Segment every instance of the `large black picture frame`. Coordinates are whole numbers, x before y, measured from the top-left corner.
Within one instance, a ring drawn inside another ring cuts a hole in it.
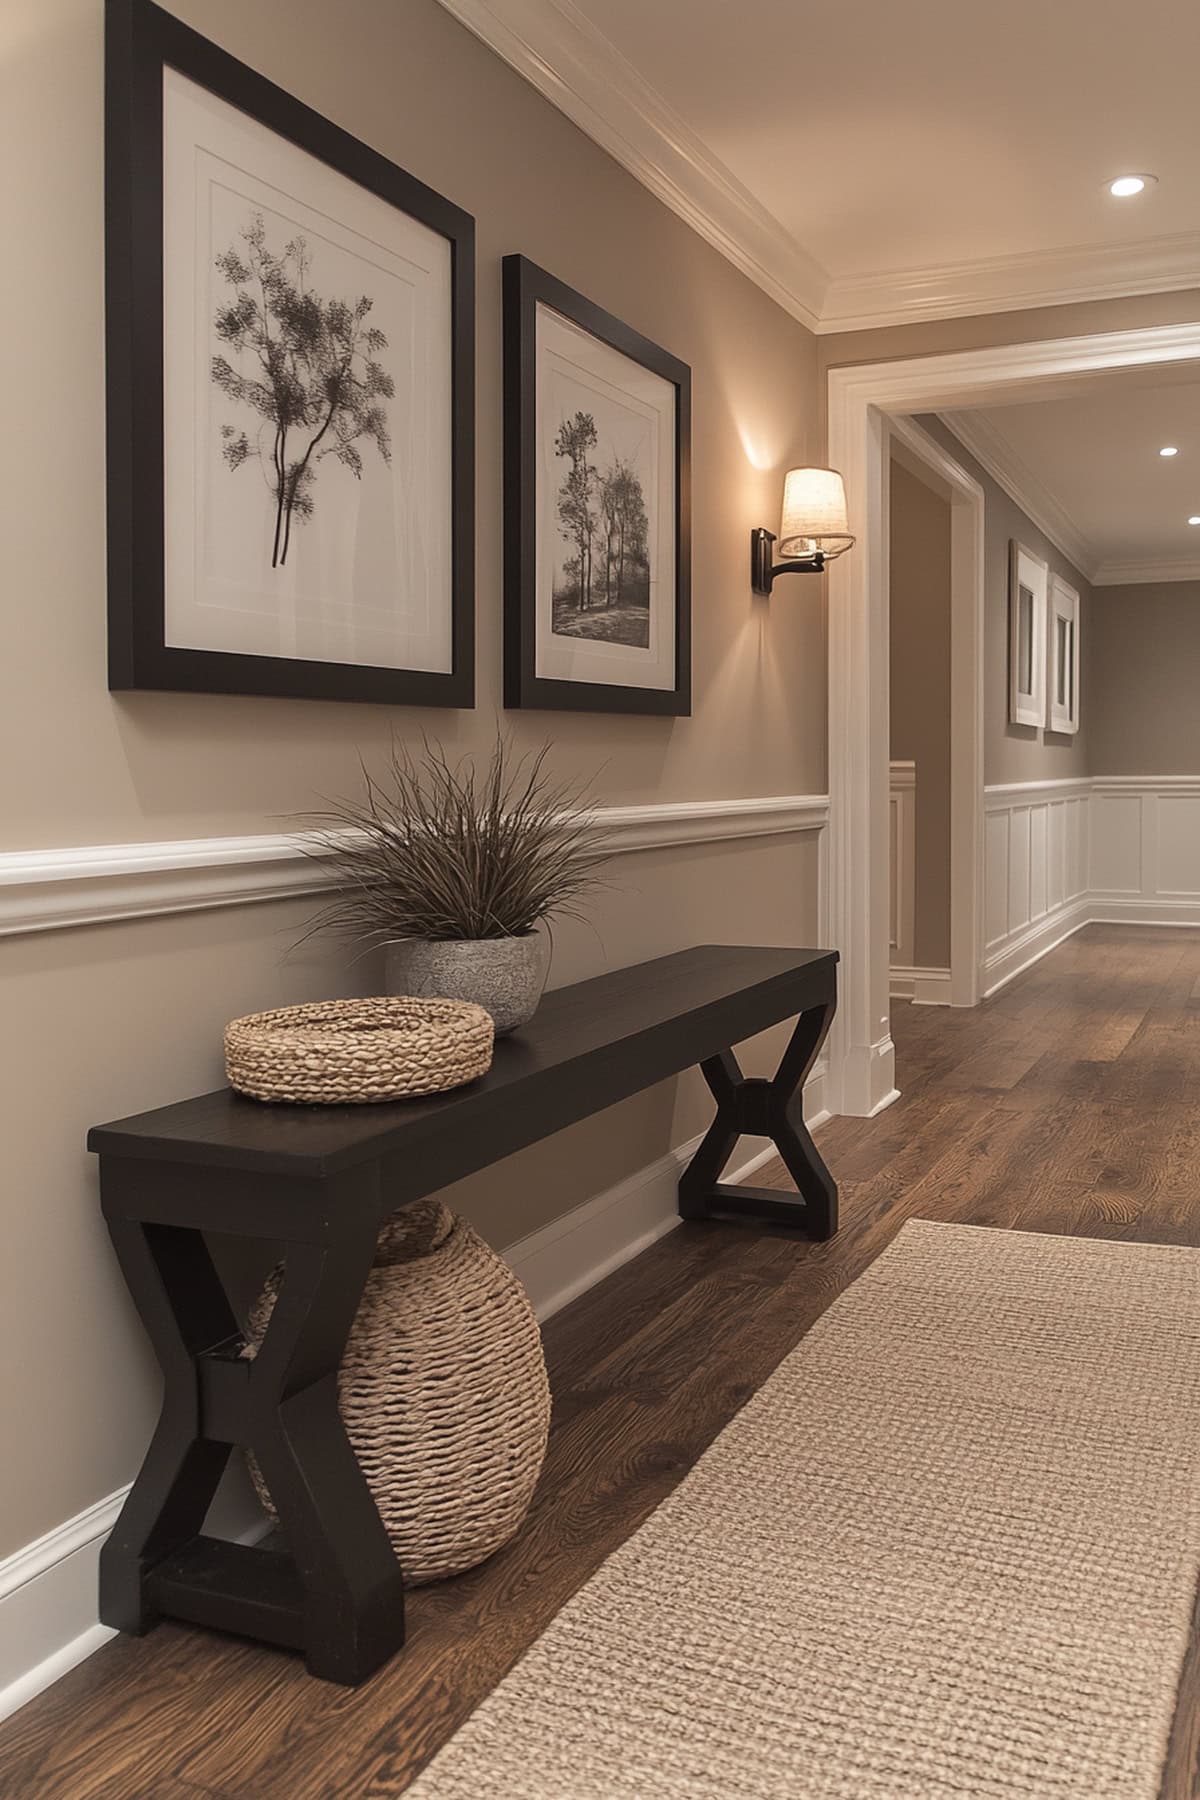
[[[503,262],[504,347],[504,459],[505,565],[504,700],[506,707],[687,716],[691,710],[690,477],[691,370],[686,364],[521,255],[509,255]],[[537,410],[536,333],[538,305],[548,308],[675,386],[675,686],[668,690],[538,676],[536,667],[537,595]]]
[[[459,707],[474,704],[474,394],[475,236],[472,216],[148,0],[107,0],[105,133],[109,688],[301,697]],[[164,631],[163,73],[168,66],[449,240],[451,259],[451,669],[437,672],[170,646]]]

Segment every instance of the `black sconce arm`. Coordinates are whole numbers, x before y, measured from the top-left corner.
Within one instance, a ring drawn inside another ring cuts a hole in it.
[[[766,597],[770,595],[775,577],[787,573],[821,573],[826,565],[826,558],[823,552],[815,552],[810,556],[773,563],[772,554],[776,536],[764,528],[754,528],[751,533],[751,582],[753,593]]]

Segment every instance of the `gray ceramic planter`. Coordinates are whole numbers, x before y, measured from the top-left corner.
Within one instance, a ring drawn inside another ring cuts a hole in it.
[[[523,936],[488,939],[439,941],[416,938],[400,940],[388,946],[386,954],[386,983],[389,994],[458,999],[478,1003],[492,1015],[497,1035],[508,1033],[529,1020],[536,1010],[548,975],[551,943],[543,931]]]

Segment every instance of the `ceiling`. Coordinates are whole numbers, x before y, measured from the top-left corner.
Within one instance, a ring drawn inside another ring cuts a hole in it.
[[[1104,583],[1200,579],[1200,526],[1188,526],[1188,516],[1200,516],[1200,364],[1178,366],[1170,376],[1142,371],[1093,379],[1072,397],[944,414],[946,423],[1089,580]],[[1158,455],[1162,446],[1175,446],[1179,454],[1168,459]]]
[[[985,8],[955,0],[859,0],[446,0],[441,2],[770,292],[818,331],[1200,285],[1200,109],[1195,102],[1195,71],[1200,58],[1200,7],[1192,0],[1140,0],[1135,9],[1107,0],[1001,0]],[[1105,179],[1128,171],[1156,173],[1160,184],[1136,200],[1116,201],[1104,190]]]

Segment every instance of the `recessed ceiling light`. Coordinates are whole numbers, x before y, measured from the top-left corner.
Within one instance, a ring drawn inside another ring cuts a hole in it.
[[[1108,192],[1115,198],[1130,198],[1139,195],[1156,182],[1157,178],[1150,174],[1129,174],[1113,179],[1107,183]]]
[[[1160,449],[1159,453],[1160,457],[1170,458],[1178,455],[1178,449],[1174,446],[1165,446]]]
[[[1200,526],[1200,514],[1190,516],[1187,522],[1192,526]]]

